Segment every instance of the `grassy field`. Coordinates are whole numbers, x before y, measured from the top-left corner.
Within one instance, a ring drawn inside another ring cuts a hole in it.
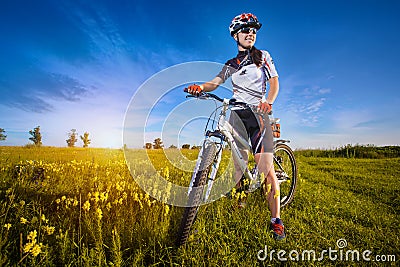
[[[283,264],[291,266],[350,266],[363,264],[370,266],[398,266],[400,255],[400,184],[400,158],[362,159],[353,158],[313,157],[297,154],[299,173],[298,189],[293,203],[281,212],[287,231],[287,240],[280,242],[274,241],[268,228],[269,214],[266,201],[257,193],[249,194],[247,207],[239,210],[236,199],[223,198],[201,208],[189,243],[179,248],[174,247],[175,234],[182,215],[182,208],[170,206],[153,199],[138,187],[127,168],[122,150],[105,149],[0,147],[0,266],[243,266],[271,266]],[[190,179],[190,173],[170,168],[167,175],[178,183]],[[162,173],[168,165],[160,151],[152,151],[153,162]],[[145,175],[148,165],[142,157],[137,157],[137,175]],[[188,150],[185,155],[190,158],[196,158],[196,151]]]

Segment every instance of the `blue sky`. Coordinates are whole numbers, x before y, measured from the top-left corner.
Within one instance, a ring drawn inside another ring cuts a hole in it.
[[[2,1],[0,12],[0,115],[0,127],[6,130],[7,138],[0,145],[24,145],[29,143],[29,130],[40,125],[45,146],[66,146],[67,133],[74,128],[80,135],[89,131],[93,147],[121,147],[123,143],[124,118],[132,97],[139,88],[153,79],[157,81],[158,73],[179,64],[196,61],[223,63],[236,54],[237,48],[228,31],[229,23],[234,16],[243,12],[253,12],[264,25],[257,35],[256,47],[270,51],[280,75],[280,93],[274,107],[276,116],[282,119],[282,136],[291,139],[295,148],[330,148],[352,143],[384,145],[399,145],[400,127],[400,93],[398,82],[400,55],[399,13],[400,5],[396,0],[299,1],[115,1]],[[179,88],[175,88],[169,95],[173,101],[165,101],[168,96],[155,106],[159,109],[151,113],[164,118],[186,101]],[[181,142],[197,143],[199,138],[197,134],[182,134]],[[148,127],[147,141],[160,135],[160,127]],[[194,111],[205,109],[196,101],[190,106]],[[180,131],[196,131],[194,126]],[[211,79],[217,73],[212,69],[209,74]],[[167,146],[176,141],[165,140]],[[199,74],[198,82],[206,78]],[[172,89],[171,85],[160,91]],[[153,94],[161,92],[154,89]]]

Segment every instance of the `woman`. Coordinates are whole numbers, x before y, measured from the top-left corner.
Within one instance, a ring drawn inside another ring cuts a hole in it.
[[[271,57],[267,51],[258,50],[254,45],[256,41],[256,34],[262,25],[254,15],[249,13],[244,13],[235,17],[232,21],[229,28],[231,35],[237,43],[238,53],[236,57],[228,60],[222,70],[214,79],[201,85],[192,85],[187,88],[190,94],[197,95],[204,91],[209,92],[214,90],[223,83],[230,77],[232,78],[233,92],[233,96],[237,101],[252,105],[257,107],[257,114],[254,114],[251,109],[244,107],[233,108],[230,120],[232,125],[242,124],[246,129],[246,133],[251,140],[252,148],[258,168],[260,174],[266,176],[265,183],[267,193],[267,197],[272,217],[271,222],[274,238],[278,240],[284,239],[285,235],[283,223],[280,217],[280,207],[279,186],[272,162],[273,144],[273,138],[268,116],[267,114],[272,111],[272,106],[277,96],[279,89],[278,75]],[[243,171],[236,167],[236,182],[242,177]],[[241,150],[244,159],[248,159],[248,150]],[[267,82],[269,85],[269,89],[267,93]]]

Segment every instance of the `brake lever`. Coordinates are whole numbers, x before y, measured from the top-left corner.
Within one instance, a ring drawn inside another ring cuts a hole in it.
[[[186,95],[186,98],[189,98],[194,97],[192,98],[207,99],[209,97],[208,93],[204,92],[202,92],[198,95],[194,95],[190,94]]]

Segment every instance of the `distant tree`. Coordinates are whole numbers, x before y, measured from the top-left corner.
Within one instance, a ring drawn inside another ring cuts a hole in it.
[[[5,133],[5,130],[2,128],[0,128],[0,141],[2,141],[6,140],[7,135],[3,134]]]
[[[200,149],[202,147],[200,146],[193,145],[191,149]]]
[[[35,146],[41,146],[42,144],[42,136],[40,132],[40,126],[38,126],[32,130],[29,131],[29,133],[32,137],[29,138],[29,140],[33,142]]]
[[[172,145],[169,146],[170,149],[176,149],[177,147],[176,146],[172,144]]]
[[[68,133],[68,139],[66,140],[68,147],[75,147],[75,143],[78,141],[77,137],[78,135],[76,131],[76,129],[71,129],[70,133]]]
[[[182,144],[182,149],[189,149],[190,148],[190,144],[184,144],[183,146]]]
[[[158,138],[154,140],[153,144],[153,148],[155,149],[159,149],[163,148],[163,145],[164,147],[162,140],[161,142],[161,138]]]
[[[80,136],[81,139],[83,143],[83,147],[85,148],[89,147],[88,146],[91,142],[91,140],[89,138],[89,133],[87,132],[85,132],[83,136]]]
[[[152,149],[153,146],[152,143],[146,143],[145,145],[145,149]]]

